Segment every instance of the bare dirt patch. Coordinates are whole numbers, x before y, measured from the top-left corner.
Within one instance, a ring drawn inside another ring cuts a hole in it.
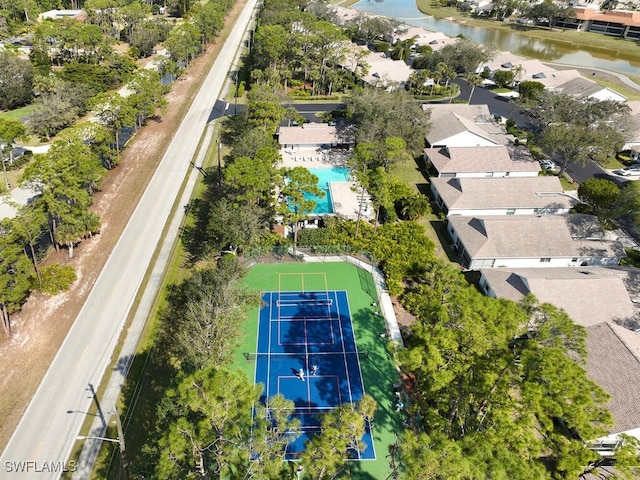
[[[400,301],[397,297],[392,297],[391,299],[394,311],[402,336],[406,338],[409,333],[411,327],[416,320],[416,317],[405,309],[402,305]]]
[[[102,218],[101,233],[81,243],[74,251],[74,258],[69,259],[66,251],[51,252],[45,262],[71,265],[75,268],[78,278],[69,291],[53,298],[37,292],[31,296],[21,311],[12,317],[15,336],[11,340],[0,338],[0,448],[0,452],[4,448],[46,371],[78,314],[97,277],[121,234],[196,93],[221,48],[223,40],[218,40],[217,44],[209,45],[206,51],[192,63],[187,74],[173,85],[172,90],[167,96],[168,106],[166,113],[160,121],[151,120],[129,143],[122,156],[119,166],[110,172],[94,197],[94,209]],[[221,37],[225,38],[246,2],[240,0],[227,17],[226,25]]]

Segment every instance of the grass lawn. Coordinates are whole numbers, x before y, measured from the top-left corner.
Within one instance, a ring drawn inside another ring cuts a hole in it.
[[[3,172],[0,172],[1,177],[0,180],[0,193],[6,192],[6,182],[7,180],[10,185],[12,189],[17,187],[20,179],[24,170],[24,167],[16,170],[7,170],[6,175],[6,179]]]
[[[428,192],[429,188],[426,176],[421,169],[422,159],[411,159],[407,158],[394,164],[391,173],[399,178],[399,179],[408,184],[417,192],[425,194]]]
[[[625,167],[625,165],[619,161],[619,160],[614,157],[608,157],[606,161],[607,162],[602,163],[601,166],[606,169],[620,169]]]
[[[378,301],[371,274],[346,262],[304,263],[290,263],[258,264],[250,268],[245,281],[249,287],[261,291],[276,291],[297,290],[301,288],[292,286],[313,283],[308,289],[317,289],[319,285],[330,290],[346,290],[358,351],[361,352],[360,363],[365,392],[373,397],[379,405],[373,423],[373,436],[376,459],[349,462],[349,473],[342,478],[369,480],[385,480],[390,473],[388,459],[389,447],[394,441],[394,434],[401,432],[405,414],[396,412],[394,406],[393,384],[398,382],[399,377],[388,349],[388,342],[379,335],[386,332],[383,316],[375,316],[371,301]],[[245,326],[246,337],[244,343],[237,353],[235,365],[253,379],[255,375],[255,360],[245,360],[243,352],[256,352],[259,308],[255,308]],[[361,355],[366,351],[369,357]]]
[[[589,78],[594,81],[598,84],[603,87],[608,88],[624,96],[631,101],[640,100],[640,90],[631,88],[624,84],[611,82],[599,77],[597,75]],[[635,81],[640,86],[640,77],[628,75],[627,76]],[[640,51],[638,53],[640,56]]]
[[[9,120],[19,121],[26,116],[32,113],[34,106],[30,105],[24,107],[8,111],[0,112],[0,118],[3,118]]]
[[[562,186],[563,190],[568,191],[573,190],[577,190],[578,187],[577,184],[573,183],[566,174],[561,175],[563,176],[559,176],[559,179]]]
[[[445,221],[440,219],[436,214],[431,213],[415,221],[425,228],[425,233],[430,240],[434,242],[436,256],[441,259],[451,261],[453,265],[458,265],[455,262],[456,257],[454,253],[448,246],[449,242],[444,227]],[[408,158],[395,164],[391,172],[403,181],[410,185],[414,190],[430,197],[430,189],[428,180],[428,176],[421,168],[422,158],[412,159]]]

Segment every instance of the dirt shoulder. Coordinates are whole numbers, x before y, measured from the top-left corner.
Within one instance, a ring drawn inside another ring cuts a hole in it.
[[[102,221],[101,233],[81,243],[74,251],[74,258],[69,259],[66,250],[49,254],[45,262],[73,265],[79,278],[66,293],[53,297],[36,292],[29,299],[21,311],[12,317],[15,336],[11,340],[0,338],[0,448],[1,452],[4,448],[80,310],[95,281],[138,203],[203,80],[210,69],[228,33],[245,4],[242,0],[233,7],[219,41],[207,47],[207,51],[195,60],[185,75],[173,85],[172,90],[167,96],[168,107],[160,122],[152,120],[136,134],[122,154],[121,162],[117,168],[109,172],[95,196],[93,208],[100,216]]]

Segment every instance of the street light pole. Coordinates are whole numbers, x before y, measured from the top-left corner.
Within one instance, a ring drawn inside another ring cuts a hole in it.
[[[221,161],[221,151],[222,145],[220,137],[220,132],[218,132],[217,145],[217,152],[218,172],[218,184],[220,185],[222,182]]]
[[[239,76],[240,72],[238,68],[235,74],[235,85],[234,106],[234,116],[237,115],[237,101],[239,89]]]
[[[119,446],[121,456],[121,460],[123,475],[124,480],[128,480],[128,465],[125,454],[125,439],[122,426],[120,417],[118,411],[115,406],[113,410],[115,417],[117,430],[118,434]]]
[[[119,450],[121,455],[122,477],[124,480],[128,480],[128,465],[125,454],[125,439],[120,417],[117,408],[114,406],[113,412],[115,416],[115,421],[118,435],[116,439],[98,436],[77,436],[76,440],[97,440],[110,442],[119,444]]]
[[[94,436],[77,436],[76,439],[79,440],[98,440],[110,442],[115,443],[120,443],[118,439],[114,439],[106,437]]]

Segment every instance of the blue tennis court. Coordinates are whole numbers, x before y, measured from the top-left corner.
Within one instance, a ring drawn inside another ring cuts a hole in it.
[[[365,393],[346,291],[320,291],[290,292],[266,292],[262,294],[263,306],[260,311],[256,357],[255,382],[265,384],[262,401],[279,393],[295,404],[294,416],[300,419],[303,434],[287,447],[287,459],[294,459],[302,452],[310,434],[320,430],[319,414],[345,404],[357,402]],[[360,451],[349,451],[349,457],[355,460],[376,459],[370,427],[367,427]]]

